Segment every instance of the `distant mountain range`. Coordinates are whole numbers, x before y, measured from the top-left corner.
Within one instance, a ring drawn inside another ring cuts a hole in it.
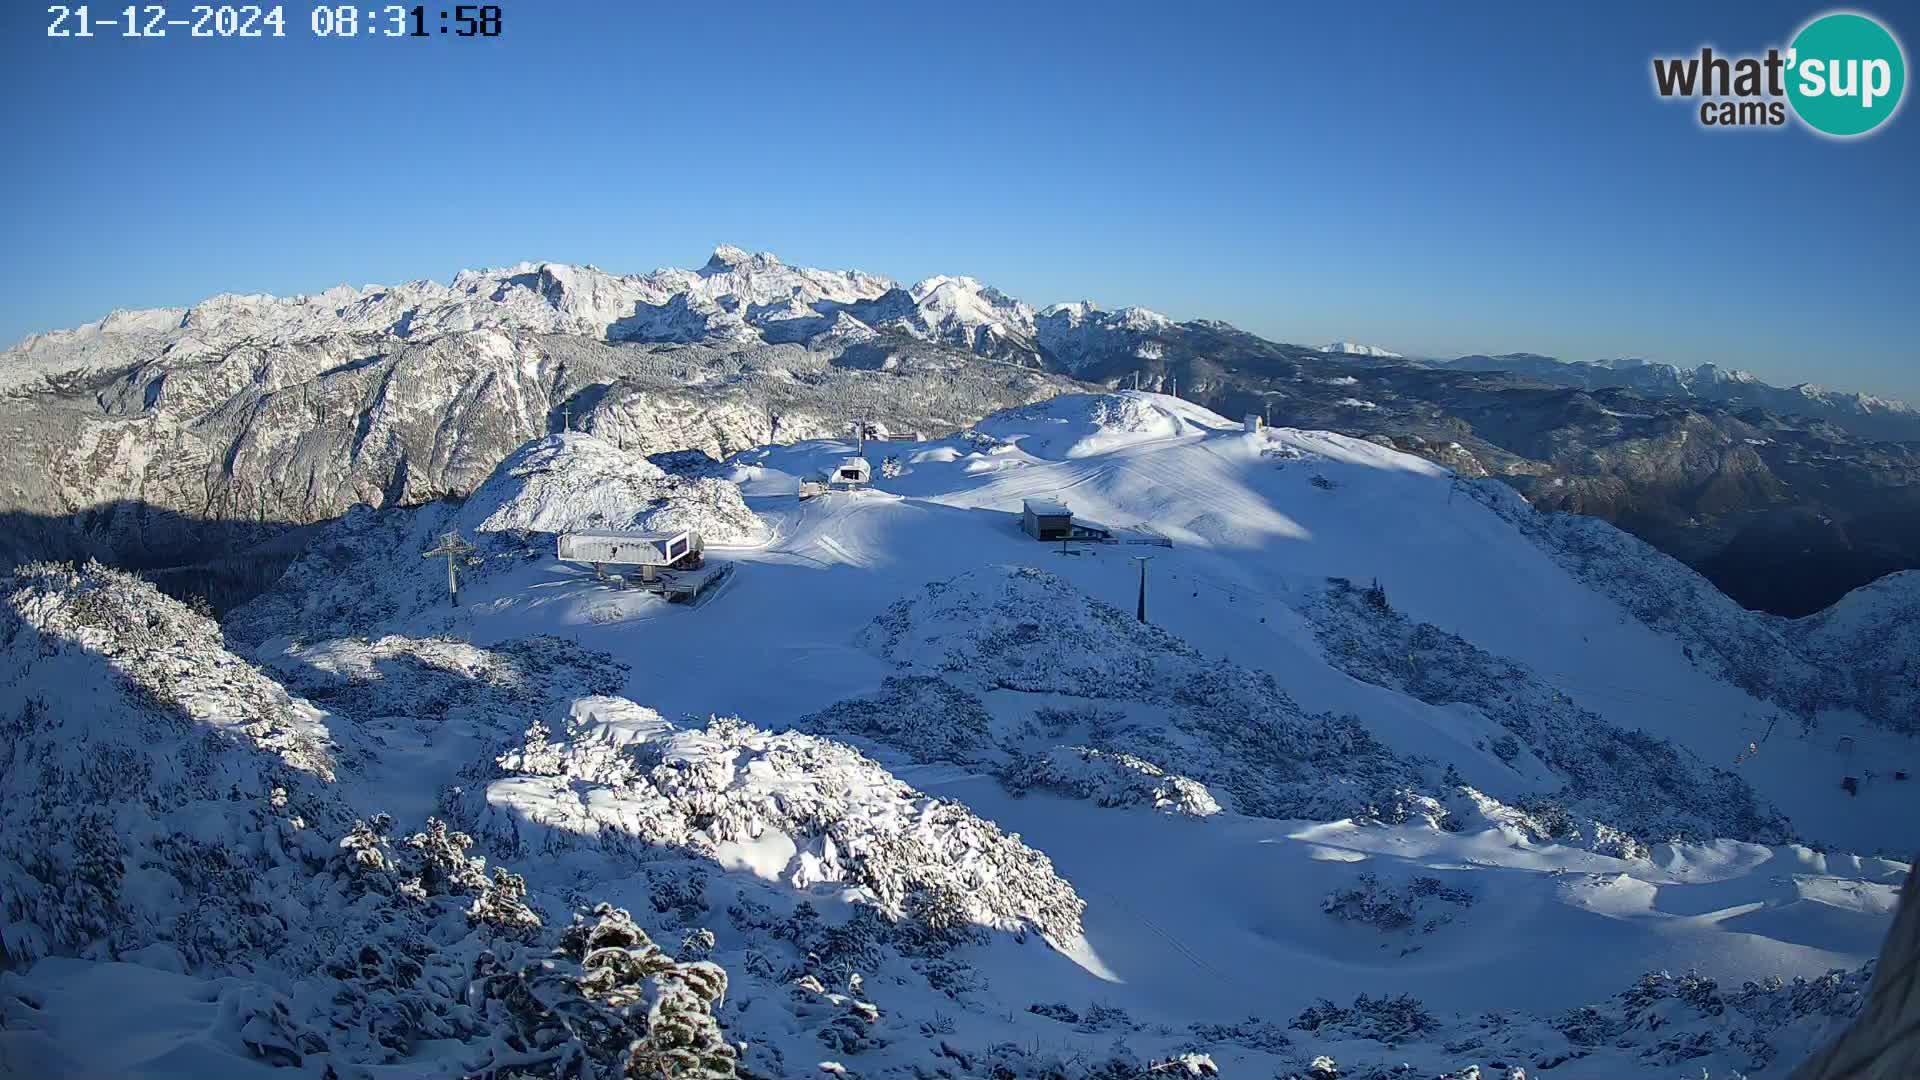
[[[1777,413],[1832,421],[1856,435],[1893,440],[1920,440],[1920,410],[1902,401],[1863,394],[1832,391],[1811,383],[1782,387],[1770,385],[1749,372],[1705,364],[1690,369],[1636,358],[1570,362],[1530,353],[1513,353],[1496,356],[1472,355],[1444,361],[1421,361],[1432,366],[1469,371],[1504,371],[1529,376],[1551,384],[1585,389],[1628,388],[1662,399],[1689,399],[1733,407],[1754,407]]]
[[[952,432],[993,411],[1091,384],[1172,392],[1227,415],[1262,414],[1276,424],[1361,435],[1433,458],[1468,476],[1497,475],[1543,508],[1593,514],[1619,524],[1695,566],[1743,604],[1801,615],[1888,571],[1920,565],[1920,415],[1897,401],[1767,385],[1742,373],[1626,361],[1569,364],[1530,354],[1412,361],[1372,344],[1279,344],[1215,320],[1178,321],[1148,309],[1075,302],[1036,308],[972,278],[939,275],[906,287],[880,275],[790,266],[772,255],[722,246],[699,268],[624,274],[550,262],[460,273],[451,281],[334,289],[308,296],[224,295],[187,308],[116,312],[84,327],[34,336],[0,354],[3,559],[92,556],[142,569],[175,568],[275,540],[275,560],[292,557],[289,529],[334,518],[356,505],[408,505],[471,492],[511,450],[539,435],[572,427],[648,454],[696,450],[719,458],[749,447],[843,433],[859,420],[907,431]]]

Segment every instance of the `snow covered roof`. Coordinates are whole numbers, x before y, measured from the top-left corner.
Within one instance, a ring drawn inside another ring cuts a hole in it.
[[[1049,498],[1032,498],[1024,500],[1025,511],[1041,517],[1064,516],[1071,516],[1071,510],[1064,502]]]
[[[582,530],[571,530],[564,535],[602,539],[629,540],[639,542],[655,542],[679,539],[688,535],[691,530],[681,529],[669,532],[655,533],[621,530],[604,530],[584,529]]]

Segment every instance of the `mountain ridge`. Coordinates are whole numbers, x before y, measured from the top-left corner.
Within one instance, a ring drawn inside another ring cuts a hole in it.
[[[1472,476],[1495,475],[1543,507],[1599,515],[1681,556],[1745,604],[1785,614],[1808,614],[1879,574],[1919,565],[1920,447],[1858,433],[1906,422],[1894,408],[1768,389],[1774,404],[1827,408],[1828,418],[1787,416],[1750,401],[1765,385],[1712,368],[1700,391],[1748,396],[1711,402],[1643,363],[1569,365],[1527,353],[1439,362],[1383,356],[1379,347],[1336,343],[1343,351],[1273,342],[1218,320],[1178,321],[1143,307],[1102,308],[1087,300],[1036,308],[971,277],[933,276],[907,286],[879,274],[790,266],[773,255],[722,245],[701,267],[628,274],[546,261],[457,274],[452,281],[342,287],[288,298],[226,293],[190,307],[118,312],[76,329],[38,334],[0,355],[0,398],[11,427],[0,460],[13,478],[0,509],[20,519],[0,542],[0,561],[97,556],[120,565],[173,566],[238,550],[232,544],[336,517],[356,505],[409,505],[473,490],[505,455],[536,435],[584,429],[651,454],[696,449],[716,458],[749,446],[837,435],[864,421],[892,431],[953,432],[994,410],[1089,386],[1174,391],[1218,412],[1384,440]]]

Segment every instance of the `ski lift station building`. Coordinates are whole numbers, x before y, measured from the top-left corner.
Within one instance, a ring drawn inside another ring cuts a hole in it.
[[[591,564],[597,567],[608,565],[640,566],[648,577],[660,569],[699,564],[702,560],[703,544],[700,534],[691,530],[657,534],[604,530],[588,530],[563,534],[558,539],[558,556],[561,560]]]
[[[844,459],[834,466],[829,475],[829,485],[841,487],[860,487],[871,483],[872,464],[863,456],[852,456]]]
[[[1024,500],[1022,525],[1025,532],[1038,540],[1064,540],[1075,535],[1071,509],[1064,503],[1053,499],[1035,498]]]
[[[701,533],[689,530],[658,534],[619,531],[591,530],[562,534],[558,539],[558,558],[565,561],[591,564],[597,578],[661,595],[670,602],[691,604],[730,575],[734,566],[729,562],[707,563]],[[607,576],[606,566],[640,566],[641,576],[637,579]]]

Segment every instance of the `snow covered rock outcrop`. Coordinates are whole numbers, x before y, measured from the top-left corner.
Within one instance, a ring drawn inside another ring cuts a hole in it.
[[[1084,904],[1043,855],[957,804],[921,795],[851,748],[801,733],[771,734],[732,718],[712,718],[704,728],[678,729],[654,711],[620,698],[594,697],[576,701],[560,733],[536,724],[520,747],[498,757],[499,772],[468,806],[476,832],[504,851],[563,851],[586,842],[617,853],[656,847],[689,850],[806,888],[818,884],[844,884],[893,919],[914,916],[940,930],[954,921],[1016,932],[1029,926],[1062,941],[1078,936]]]
[[[630,455],[591,435],[562,432],[528,444],[509,457],[466,501],[459,519],[463,528],[475,532],[533,532],[554,534],[591,528],[663,532],[692,527],[713,543],[747,543],[766,538],[766,529],[746,506],[736,485],[712,478],[690,478],[670,474],[644,458]]]

